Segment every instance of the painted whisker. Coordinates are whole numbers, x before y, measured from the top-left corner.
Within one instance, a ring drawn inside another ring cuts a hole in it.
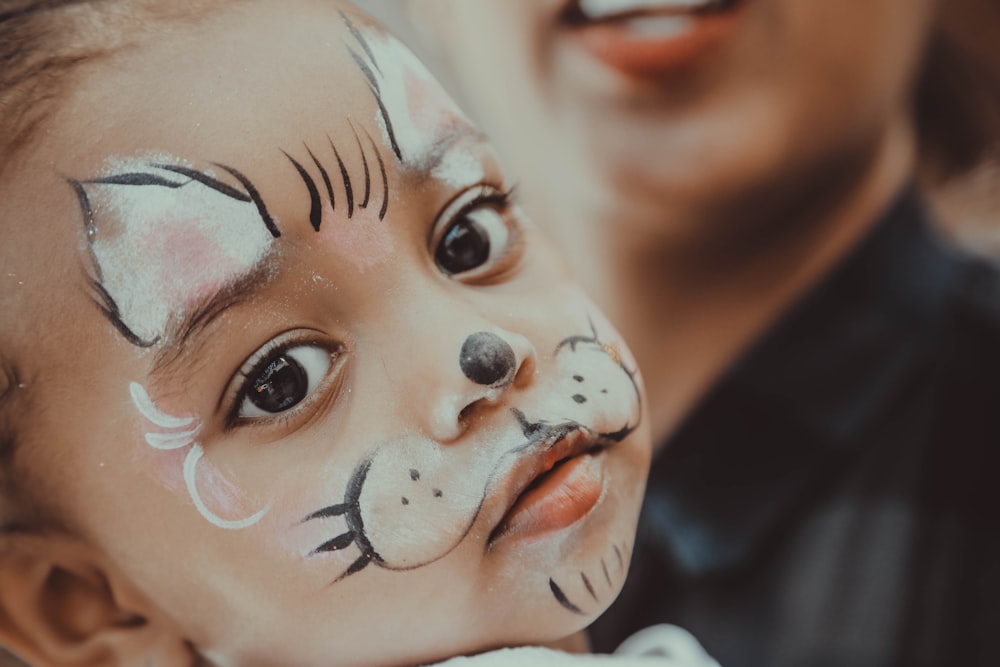
[[[354,208],[354,195],[349,173],[337,149],[332,140],[328,136],[328,141],[337,161],[339,169],[344,185],[348,209],[347,216],[349,219],[353,216]]]
[[[550,578],[549,583],[550,590],[557,601],[562,607],[573,613],[583,615],[584,613],[582,609],[568,599],[565,593],[554,580]]]
[[[358,149],[361,156],[364,175],[364,194],[358,208],[366,209],[368,205],[370,197],[371,183],[371,178],[367,156],[360,138],[352,122],[351,127],[356,140]]]
[[[334,193],[331,180],[327,171],[307,145],[305,147],[313,162],[319,171],[325,186],[332,211],[336,210]]]
[[[319,231],[322,220],[322,209],[319,192],[315,182],[303,166],[286,152],[281,151],[291,163],[296,170],[303,181],[307,189],[310,201],[310,208],[309,217],[311,225],[315,231]]]
[[[386,167],[380,151],[378,149],[377,145],[371,135],[366,131],[366,135],[371,145],[376,157],[383,186],[382,191],[382,204],[379,211],[379,220],[384,220],[388,208],[389,198],[389,188]]]
[[[584,572],[581,571],[580,574],[584,586],[588,592],[595,601],[599,601],[597,595],[593,586],[589,579]]]

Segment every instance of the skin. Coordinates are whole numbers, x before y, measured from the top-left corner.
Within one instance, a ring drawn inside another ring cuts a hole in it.
[[[731,29],[715,45],[651,76],[626,73],[593,56],[561,18],[565,0],[505,2],[430,0],[409,4],[410,15],[472,109],[526,183],[525,203],[564,247],[574,269],[633,346],[645,374],[651,397],[654,437],[662,442],[704,389],[737,353],[856,241],[913,172],[914,143],[908,94],[935,11],[934,0],[885,0],[831,3],[790,0],[745,0]]]
[[[510,186],[490,145],[369,20],[351,10],[347,20],[328,2],[303,2],[295,13],[273,3],[243,3],[85,69],[73,94],[0,189],[6,209],[2,240],[4,269],[2,346],[23,385],[21,475],[65,530],[53,536],[27,536],[28,552],[96,585],[63,609],[90,609],[67,622],[90,640],[78,652],[112,645],[121,664],[190,664],[196,657],[216,664],[403,665],[512,644],[556,642],[585,627],[613,600],[624,578],[649,458],[649,437],[639,380],[630,353],[520,210],[499,196]],[[279,413],[259,412],[247,396],[273,346],[285,345],[308,371],[311,389],[302,401]],[[444,272],[434,256],[448,230],[471,217],[488,230],[494,252],[468,272]],[[575,455],[545,501],[509,514],[528,483],[570,447]],[[55,661],[51,632],[14,640],[30,659]],[[369,76],[372,71],[388,110],[380,111]],[[237,257],[226,249],[237,240],[250,245]],[[571,496],[580,489],[594,493],[585,503]],[[233,295],[196,317],[218,295]],[[110,617],[107,633],[90,621]],[[391,76],[404,70],[408,89]]]

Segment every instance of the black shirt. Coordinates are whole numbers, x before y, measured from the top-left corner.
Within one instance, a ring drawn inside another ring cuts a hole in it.
[[[906,190],[856,248],[748,351],[716,384],[683,423],[653,465],[630,577],[622,596],[591,630],[596,650],[609,651],[630,632],[660,621],[678,624],[691,631],[724,667],[1000,665],[1000,648],[992,634],[1000,630],[1000,292],[1000,274],[991,264],[956,250],[936,234],[914,189]]]

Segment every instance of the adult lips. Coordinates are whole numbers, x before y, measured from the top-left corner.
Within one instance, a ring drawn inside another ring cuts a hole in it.
[[[563,20],[571,35],[592,56],[606,65],[629,76],[643,77],[664,75],[694,63],[728,38],[737,22],[743,2],[736,0],[574,0],[564,9]]]

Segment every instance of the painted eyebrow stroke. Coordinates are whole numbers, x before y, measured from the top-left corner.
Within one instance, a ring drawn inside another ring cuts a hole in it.
[[[323,208],[321,192],[316,180],[302,163],[287,152],[282,151],[305,185],[310,202],[309,220],[314,230],[319,232],[322,222]],[[361,200],[357,204],[358,209],[367,209],[372,202],[372,175],[369,157],[361,137],[353,123],[350,123],[361,159],[364,186]],[[388,210],[389,198],[388,176],[384,160],[375,141],[368,132],[364,131],[367,142],[374,153],[382,186],[382,196],[378,216],[379,220],[384,220]],[[355,207],[355,191],[349,172],[332,140],[327,137],[335,156],[343,183],[347,209],[347,219],[353,218]],[[305,149],[319,173],[330,204],[330,210],[336,213],[336,198],[330,172],[309,146],[304,144]]]

